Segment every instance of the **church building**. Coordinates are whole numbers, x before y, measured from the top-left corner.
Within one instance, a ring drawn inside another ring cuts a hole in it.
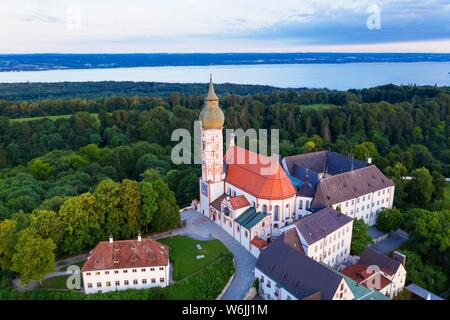
[[[271,158],[247,150],[234,145],[233,138],[224,157],[223,148],[223,135],[224,115],[219,106],[219,100],[214,91],[212,79],[210,79],[209,91],[205,99],[205,105],[200,115],[201,126],[201,145],[202,175],[200,179],[200,212],[218,224],[257,257],[260,250],[267,246],[267,239],[272,237],[272,233],[279,233],[280,228],[294,220],[296,191],[290,180],[279,163]],[[271,166],[270,170],[263,170]]]
[[[202,174],[199,180],[200,194],[200,213],[217,223],[256,257],[266,247],[273,237],[280,236],[283,231],[296,220],[327,207],[340,211],[349,218],[362,218],[370,225],[374,224],[380,208],[392,206],[394,189],[392,181],[387,178],[373,165],[350,159],[342,155],[326,151],[287,157],[280,163],[278,158],[261,155],[235,145],[233,136],[225,153],[223,149],[223,138],[224,114],[219,106],[219,99],[215,93],[211,76],[207,95],[199,119],[201,123],[201,148]]]

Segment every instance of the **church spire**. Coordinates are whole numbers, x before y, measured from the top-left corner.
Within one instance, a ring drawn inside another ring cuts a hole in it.
[[[219,106],[219,99],[215,93],[212,78],[210,74],[210,81],[208,94],[205,98],[205,102],[204,107],[200,113],[199,119],[202,123],[202,127],[205,129],[218,129],[223,128],[224,120],[224,115],[222,111]]]
[[[207,96],[206,95],[205,100],[213,101],[218,100],[218,98],[216,94],[215,94],[213,82],[212,78],[212,74],[210,74],[210,78],[209,89]]]

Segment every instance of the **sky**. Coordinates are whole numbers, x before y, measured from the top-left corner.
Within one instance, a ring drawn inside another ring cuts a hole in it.
[[[65,0],[1,0],[3,5],[0,11],[0,53],[121,53],[144,52],[307,52],[450,52],[450,0],[289,0]]]

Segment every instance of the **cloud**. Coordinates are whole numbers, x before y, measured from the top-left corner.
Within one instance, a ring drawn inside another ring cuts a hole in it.
[[[63,19],[60,17],[48,15],[41,13],[33,13],[35,14],[28,15],[24,17],[23,16],[23,21],[29,22],[33,22],[52,23],[64,23],[64,19]]]
[[[230,52],[272,47],[272,51],[287,50],[301,46],[376,44],[429,41],[439,39],[450,39],[450,4],[444,0],[305,0],[151,0],[30,0],[12,2],[0,12],[0,41],[8,44],[7,52],[22,51],[73,51],[120,52],[153,51],[210,51],[221,50]],[[375,3],[381,9],[381,30],[369,30],[365,24],[369,15],[367,8]],[[66,27],[67,9],[70,5],[80,7],[81,19],[80,29],[71,30]],[[13,37],[4,30],[15,30]]]

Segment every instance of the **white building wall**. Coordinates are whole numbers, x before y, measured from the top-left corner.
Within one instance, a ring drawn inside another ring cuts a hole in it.
[[[366,194],[356,198],[352,199],[339,203],[333,204],[332,206],[335,210],[340,206],[341,212],[353,218],[358,219],[363,219],[367,224],[371,226],[376,224],[376,220],[378,216],[379,211],[383,208],[392,208],[395,189],[395,187],[389,187],[387,188],[378,190],[372,193]]]
[[[225,184],[225,192],[238,195],[243,195],[247,198],[251,205],[255,204],[257,210],[263,212],[264,205],[267,206],[267,212],[271,214],[272,220],[273,225],[278,225],[278,229],[282,227],[288,223],[295,220],[295,195],[289,198],[280,200],[273,200],[256,198],[256,197],[250,194],[227,182]],[[275,219],[275,207],[278,206],[279,208],[278,220]]]
[[[131,289],[142,289],[154,287],[165,287],[169,284],[170,264],[163,266],[158,266],[135,268],[114,269],[108,270],[86,271],[82,273],[85,292],[87,294],[102,292],[106,292]],[[129,284],[125,284],[127,280]]]
[[[240,227],[240,243],[248,250],[250,250],[251,232],[251,231],[241,226]]]
[[[261,251],[261,250],[253,245],[251,245],[251,248],[250,253],[256,258],[258,258]]]
[[[352,235],[353,220],[347,224],[336,230],[325,237],[311,244],[304,246],[304,250],[306,255],[319,262],[323,262],[333,268],[337,267],[348,258],[350,251]]]
[[[288,291],[282,287],[277,289],[276,282],[261,271],[257,268],[255,268],[255,276],[259,281],[259,292],[262,297],[267,300],[298,300],[295,296]],[[352,292],[348,286],[345,280],[342,278],[341,282],[337,288],[332,300],[352,300],[355,298]]]
[[[310,212],[306,210],[309,209],[311,205],[313,198],[298,196],[297,196],[295,201],[296,203],[295,207],[296,217],[298,219],[305,216],[306,215],[310,214]]]
[[[338,287],[332,300],[353,300],[355,297],[349,287],[346,281],[342,278],[341,282]]]
[[[276,282],[271,279],[257,268],[255,268],[255,276],[259,281],[259,293],[264,299],[269,300],[299,300],[295,296],[283,288],[276,288]]]
[[[387,292],[381,292],[386,295],[392,299],[402,291],[403,291],[405,285],[406,275],[406,271],[402,264],[395,274],[391,276],[382,272],[383,275],[388,278],[391,282],[391,284],[386,291]]]

